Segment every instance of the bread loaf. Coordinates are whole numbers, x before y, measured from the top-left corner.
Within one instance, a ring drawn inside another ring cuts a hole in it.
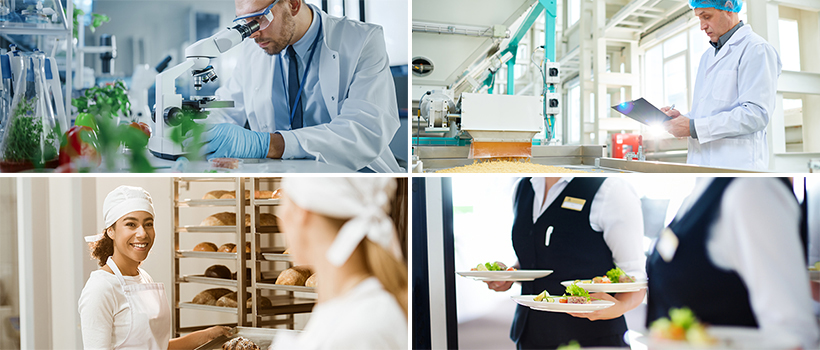
[[[217,306],[224,307],[237,307],[236,296],[237,298],[237,293],[235,292],[231,292],[222,296],[217,300],[215,305]]]
[[[236,214],[232,212],[220,212],[207,217],[199,224],[202,226],[232,226],[236,225]],[[260,213],[259,226],[274,226],[277,224],[275,215],[267,213]],[[245,216],[245,226],[250,226],[250,214],[246,213]]]
[[[215,288],[213,289],[208,289],[201,292],[195,296],[192,302],[196,304],[207,305],[216,305],[217,301],[223,296],[231,292],[230,290],[223,288]]]
[[[229,268],[223,265],[213,265],[207,268],[204,275],[207,277],[230,279],[231,277],[231,272]]]
[[[196,251],[211,252],[215,252],[217,251],[217,247],[214,243],[208,242],[201,242],[195,246],[193,250]]]
[[[307,287],[316,287],[316,275],[315,273],[312,275],[306,280],[305,285]]]
[[[251,251],[251,244],[250,242],[246,242],[245,251],[246,253],[250,253]],[[232,244],[233,246],[231,252],[237,252],[236,246]]]
[[[215,191],[210,191],[205,194],[202,199],[236,199],[235,193],[237,192],[230,190],[213,190]],[[273,191],[264,190],[254,191],[254,198],[259,199],[275,199],[279,198],[279,190]],[[250,191],[248,190],[244,190],[245,199],[249,199]]]
[[[237,251],[235,249],[236,245],[232,243],[225,243],[219,247],[217,251],[220,252],[224,252],[228,253]]]
[[[258,300],[257,309],[268,308],[272,306],[271,300],[266,297],[259,295],[257,295]],[[246,308],[250,309],[251,307],[252,309],[252,299],[248,298],[246,302]]]
[[[304,286],[306,281],[312,274],[311,270],[306,266],[295,266],[281,272],[276,281],[275,284],[285,285]]]
[[[222,344],[222,350],[261,350],[258,345],[257,345],[250,340],[246,338],[240,336],[240,337],[233,338]]]

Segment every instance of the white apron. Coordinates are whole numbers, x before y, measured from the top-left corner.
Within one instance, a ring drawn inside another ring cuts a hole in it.
[[[130,329],[126,338],[116,349],[168,349],[171,333],[171,319],[170,308],[165,294],[164,285],[160,283],[146,283],[134,285],[127,285],[120,271],[110,256],[106,262],[121,283],[125,295],[130,307],[131,321]]]

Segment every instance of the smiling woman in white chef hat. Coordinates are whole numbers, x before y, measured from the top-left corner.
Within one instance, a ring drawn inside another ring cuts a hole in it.
[[[282,181],[283,197],[278,217],[296,264],[310,265],[316,273],[318,301],[304,330],[299,336],[280,335],[274,344],[273,349],[406,349],[408,344],[407,319],[407,268],[404,263],[394,224],[387,214],[391,196],[396,192],[396,180],[391,178],[287,178]]]
[[[91,255],[99,261],[100,269],[92,272],[82,292],[79,302],[83,341],[85,349],[180,349],[193,348],[229,331],[227,327],[213,327],[170,340],[171,328],[171,314],[163,283],[155,283],[150,275],[139,266],[147,257],[155,241],[154,220],[154,210],[150,194],[140,187],[120,186],[106,196],[103,207],[106,228],[100,234],[86,237],[92,249]]]

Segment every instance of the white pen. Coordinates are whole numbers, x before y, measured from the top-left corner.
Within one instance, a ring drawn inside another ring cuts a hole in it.
[[[675,107],[675,103],[674,105],[673,103],[669,109],[670,110],[674,109]]]

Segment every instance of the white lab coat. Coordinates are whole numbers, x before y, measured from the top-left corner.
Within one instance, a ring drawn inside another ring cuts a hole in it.
[[[331,122],[290,131],[279,131],[283,134],[291,133],[306,152],[321,161],[357,170],[367,167],[376,172],[402,172],[389,148],[389,144],[399,127],[398,108],[383,32],[380,26],[330,16],[321,11],[317,11],[321,17],[324,36],[318,62],[321,89],[326,108],[331,114]],[[272,95],[274,73],[279,60],[267,54],[251,40],[246,40],[240,46],[244,60],[237,66],[232,78],[215,92],[218,99],[235,101],[235,109],[212,109],[208,123],[229,122],[244,126],[246,118],[252,130],[274,133],[275,129]]]
[[[697,75],[693,99],[693,107],[688,117],[693,119],[698,139],[689,138],[687,163],[708,166],[760,170],[768,170],[769,153],[766,137],[766,127],[775,108],[777,80],[782,70],[778,52],[761,37],[753,32],[750,25],[745,25],[738,29],[716,55],[711,47],[702,55]]]

